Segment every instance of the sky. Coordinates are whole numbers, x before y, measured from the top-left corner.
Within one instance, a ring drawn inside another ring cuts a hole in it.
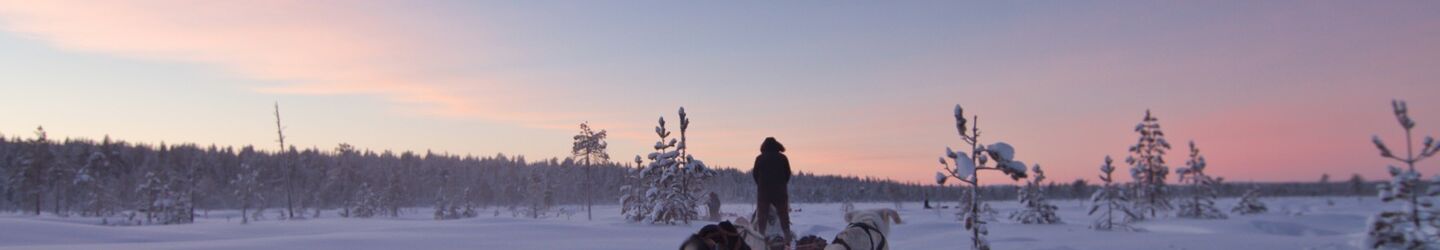
[[[1043,166],[1051,181],[1094,180],[1104,156],[1123,159],[1138,135],[1132,131],[1148,109],[1156,115],[1174,148],[1166,159],[1176,168],[1184,162],[1192,139],[1210,163],[1207,171],[1231,181],[1316,181],[1324,173],[1339,181],[1354,174],[1380,180],[1387,164],[1368,141],[1376,134],[1398,148],[1404,137],[1389,108],[1390,99],[1408,99],[1418,135],[1440,134],[1440,8],[1440,1],[1040,1],[1000,2],[936,1],[875,2],[871,1],[703,2],[642,1],[0,1],[0,134],[30,138],[42,124],[52,137],[116,138],[132,142],[275,146],[274,105],[279,104],[289,144],[330,149],[341,142],[375,150],[408,150],[480,155],[523,155],[532,160],[567,156],[581,121],[608,131],[611,157],[623,163],[654,149],[656,119],[663,116],[675,130],[676,111],[683,105],[691,117],[689,151],[711,165],[749,170],[763,138],[773,136],[786,145],[794,170],[814,173],[877,177],[931,184],[946,146],[962,148],[951,111],[957,103],[978,118],[984,144],[1003,141],[1016,146],[1018,159]],[[985,183],[1011,183],[997,173],[985,173]],[[1421,173],[1440,173],[1440,165],[1421,163]]]

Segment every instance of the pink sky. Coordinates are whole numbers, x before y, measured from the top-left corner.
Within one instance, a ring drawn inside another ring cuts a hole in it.
[[[786,144],[798,170],[831,174],[866,175],[929,183],[945,146],[959,146],[949,109],[959,103],[980,117],[985,141],[1004,140],[1017,146],[1021,160],[1043,165],[1053,180],[1093,179],[1105,154],[1121,159],[1136,136],[1130,130],[1148,108],[1154,110],[1176,148],[1168,159],[1174,166],[1184,162],[1185,141],[1196,140],[1215,174],[1239,181],[1312,181],[1327,172],[1339,180],[1357,172],[1371,179],[1382,178],[1384,163],[1367,142],[1373,133],[1399,144],[1399,131],[1388,111],[1390,98],[1410,99],[1421,134],[1434,134],[1440,126],[1440,70],[1440,17],[1433,16],[1440,4],[1323,2],[1082,4],[964,3],[745,3],[688,5],[650,2],[498,4],[459,2],[281,1],[210,2],[180,1],[70,2],[66,1],[4,1],[0,3],[0,46],[17,52],[0,63],[0,78],[11,91],[34,93],[0,103],[0,132],[16,136],[44,124],[60,136],[97,137],[107,134],[130,140],[269,145],[268,105],[280,100],[299,144],[328,148],[343,141],[374,149],[426,150],[487,155],[501,152],[534,158],[565,157],[576,124],[586,120],[613,133],[611,155],[625,162],[654,142],[651,126],[660,114],[672,120],[677,106],[687,106],[695,120],[692,145],[697,156],[713,164],[748,169],[762,138],[773,135]],[[179,116],[93,121],[94,117],[138,110],[189,112]],[[148,88],[118,102],[83,97]],[[162,101],[184,95],[184,107]],[[63,106],[48,105],[56,100],[74,100]]]

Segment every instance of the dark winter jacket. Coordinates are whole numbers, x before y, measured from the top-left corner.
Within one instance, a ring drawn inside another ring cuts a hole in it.
[[[762,146],[762,152],[756,159],[752,173],[754,179],[757,184],[757,191],[760,196],[767,196],[786,195],[780,197],[788,197],[787,193],[788,191],[787,185],[792,174],[788,159],[782,152],[784,151],[783,146],[768,137],[766,141]]]

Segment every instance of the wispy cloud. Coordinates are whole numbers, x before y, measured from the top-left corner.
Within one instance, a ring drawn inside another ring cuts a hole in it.
[[[515,93],[496,93],[481,99],[461,92],[474,89],[501,90],[500,84],[481,76],[460,74],[436,74],[433,69],[437,45],[413,32],[424,28],[408,27],[402,22],[393,22],[397,14],[382,12],[383,6],[354,2],[299,1],[100,1],[0,1],[0,16],[4,29],[48,42],[64,50],[109,54],[132,58],[212,65],[240,76],[265,81],[271,84],[251,86],[254,90],[266,93],[308,95],[365,95],[377,97],[396,105],[401,112],[449,117],[480,118],[540,127],[552,126],[560,116],[490,108],[508,98],[515,98]]]

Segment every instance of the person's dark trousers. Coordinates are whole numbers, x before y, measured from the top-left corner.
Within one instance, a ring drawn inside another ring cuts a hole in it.
[[[762,195],[757,197],[757,203],[756,217],[754,223],[758,232],[765,234],[766,227],[771,216],[777,216],[784,235],[788,238],[792,232],[790,229],[791,223],[789,213],[789,208],[788,195]],[[771,215],[769,207],[773,206],[776,214]]]

